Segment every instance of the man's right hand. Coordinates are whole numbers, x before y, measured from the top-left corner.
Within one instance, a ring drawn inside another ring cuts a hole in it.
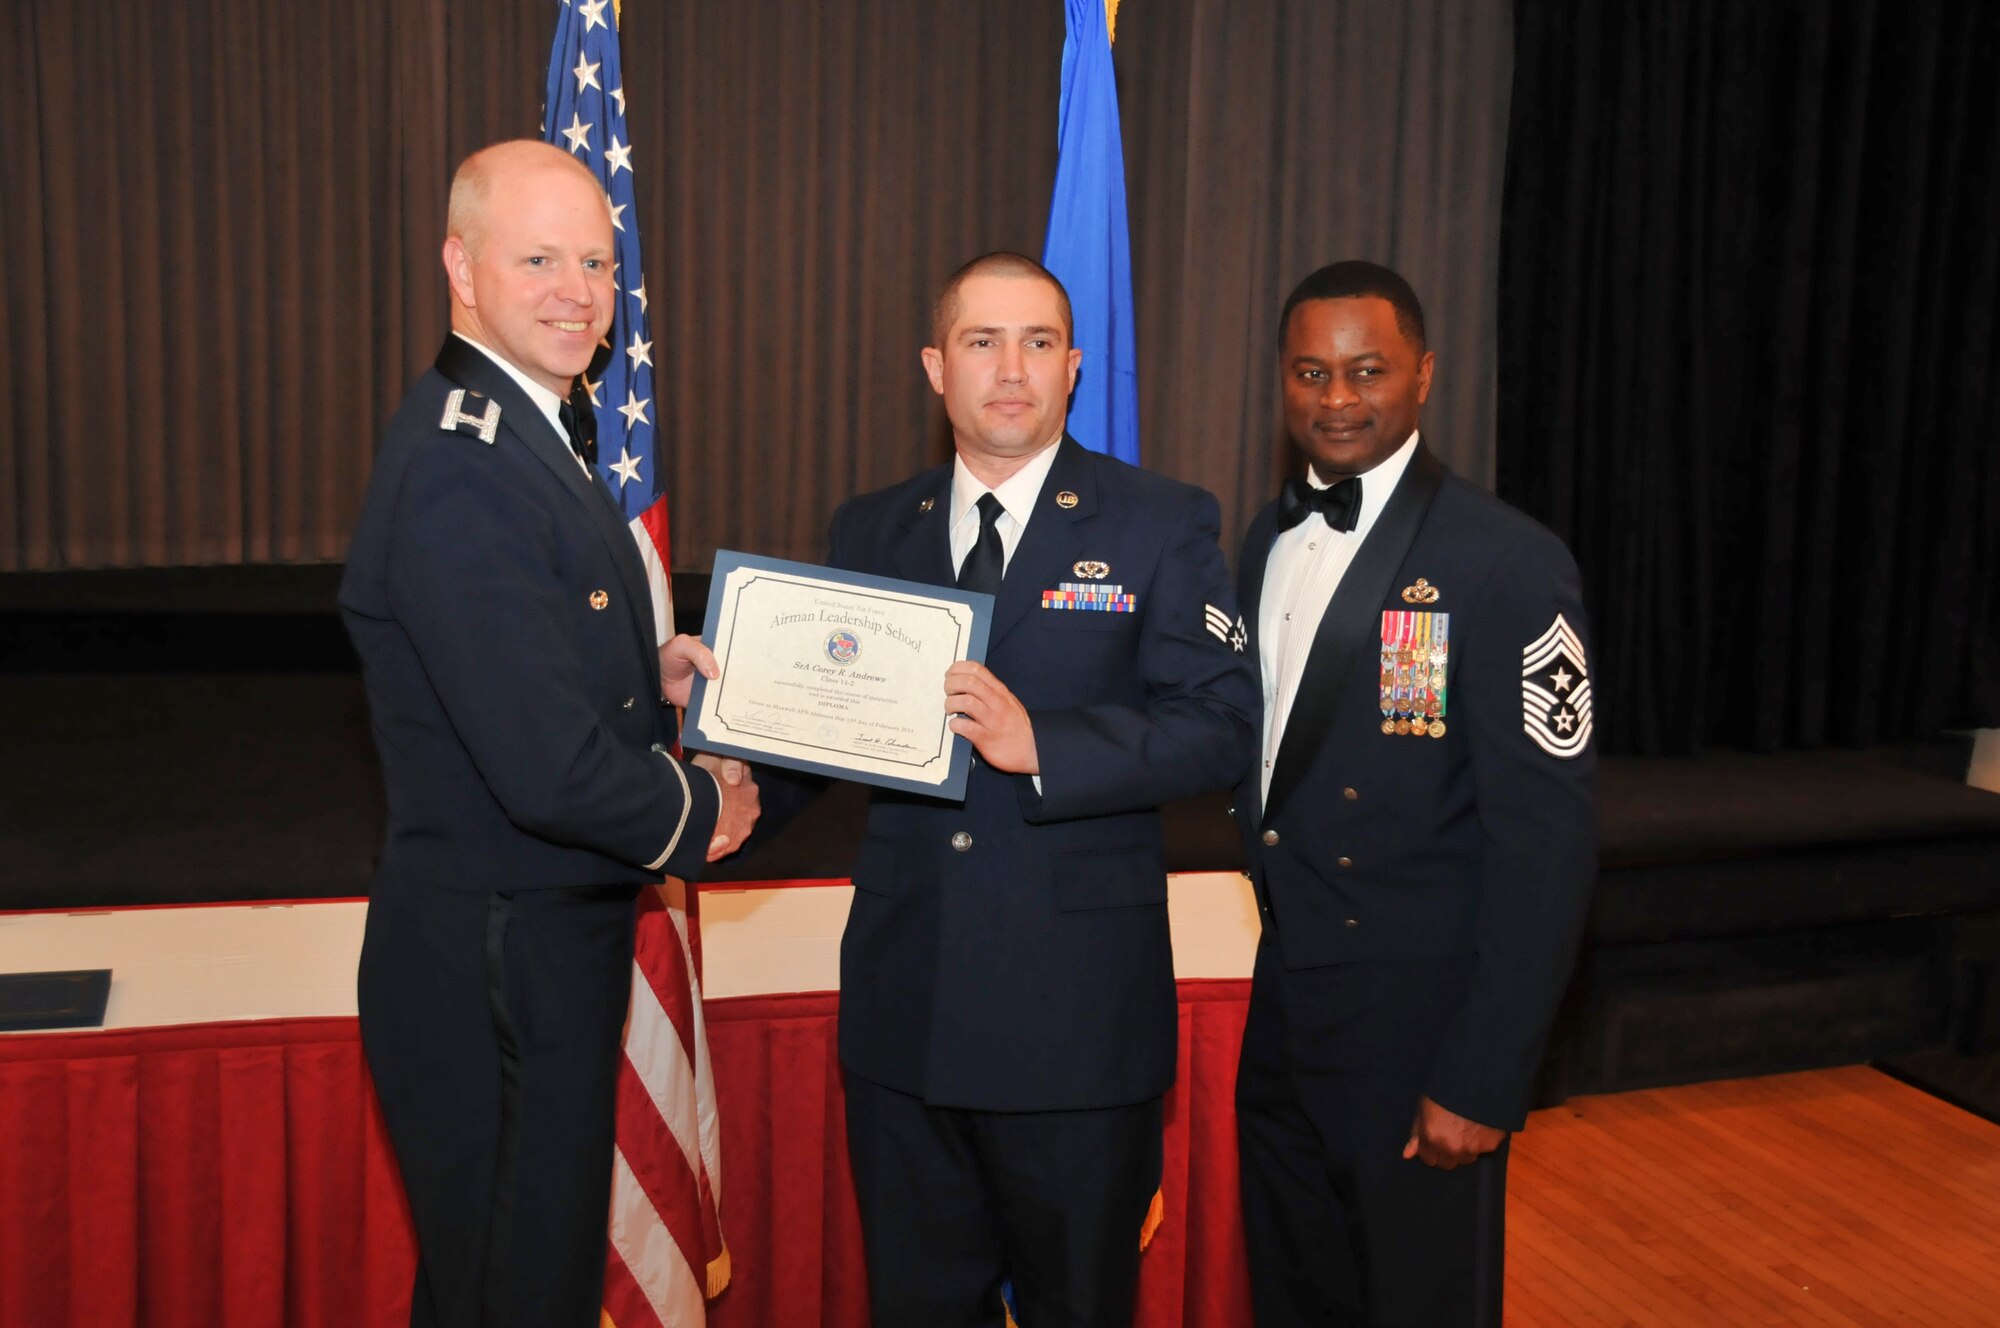
[[[704,753],[694,757],[694,764],[710,771],[716,778],[721,794],[720,808],[706,858],[711,863],[737,850],[746,842],[761,812],[759,791],[747,765],[742,761]]]

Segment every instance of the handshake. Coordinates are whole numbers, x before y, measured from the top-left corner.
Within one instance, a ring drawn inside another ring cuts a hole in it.
[[[741,760],[701,753],[693,758],[693,763],[711,772],[716,780],[722,797],[715,827],[705,860],[714,862],[744,846],[761,812],[759,791],[747,764]],[[679,634],[658,648],[663,699],[684,710],[688,704],[695,672],[713,681],[721,672],[712,652],[697,637]]]

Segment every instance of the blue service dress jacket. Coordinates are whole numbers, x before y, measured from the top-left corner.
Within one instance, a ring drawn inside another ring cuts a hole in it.
[[[1256,683],[1243,653],[1233,590],[1218,545],[1219,508],[1212,495],[1086,450],[1065,437],[1007,569],[997,600],[986,664],[1031,713],[1042,789],[1027,775],[1001,773],[975,759],[963,803],[878,789],[873,796],[841,953],[840,1056],[847,1071],[941,1106],[1001,1111],[1080,1109],[1134,1104],[1163,1094],[1175,1075],[1177,1015],[1159,804],[1235,784],[1255,745]],[[948,537],[953,469],[948,465],[843,504],[832,521],[830,563],[842,568],[944,586],[955,582]],[[1080,586],[1130,611],[1064,606]]]
[[[1595,743],[1584,612],[1575,561],[1555,535],[1491,495],[1450,475],[1421,445],[1327,606],[1287,721],[1264,800],[1254,768],[1237,791],[1235,806],[1267,932],[1287,968],[1475,955],[1470,994],[1433,1058],[1427,1095],[1449,1110],[1489,1126],[1518,1129],[1525,1117],[1547,1031],[1571,968],[1596,873]],[[1412,709],[1392,673],[1413,629],[1423,632],[1421,652],[1445,665],[1442,738],[1395,722]],[[1247,532],[1239,580],[1254,653],[1266,562],[1277,531],[1277,503],[1261,511]]]
[[[406,397],[385,431],[339,593],[342,613],[361,659],[387,794],[388,832],[376,882],[478,891],[653,883],[664,873],[698,876],[719,809],[719,791],[711,775],[668,754],[676,738],[673,710],[662,701],[654,618],[646,576],[628,527],[599,480],[587,476],[554,426],[511,377],[476,348],[454,337]]]

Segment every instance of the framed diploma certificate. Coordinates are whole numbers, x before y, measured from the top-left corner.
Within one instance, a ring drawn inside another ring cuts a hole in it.
[[[696,676],[688,710],[687,744],[696,749],[950,799],[963,798],[972,747],[946,727],[944,673],[957,660],[983,661],[992,614],[992,596],[720,550],[716,555],[704,634],[721,667],[718,680]]]

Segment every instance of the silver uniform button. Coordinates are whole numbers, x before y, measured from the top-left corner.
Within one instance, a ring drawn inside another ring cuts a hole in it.
[[[1273,829],[1267,829],[1262,834],[1261,838],[1263,843],[1267,846],[1276,846],[1279,842],[1279,834]]]
[[[969,832],[962,830],[953,833],[950,842],[952,847],[955,851],[966,852],[972,847],[973,839]]]
[[[651,745],[651,751],[655,753],[664,755],[668,753],[668,748],[662,743],[656,742]]]
[[[632,709],[634,705],[634,698],[627,697],[621,704],[621,708],[628,710]]]
[[[1357,928],[1359,924],[1357,919],[1350,918],[1345,920],[1344,925],[1348,928]]]

